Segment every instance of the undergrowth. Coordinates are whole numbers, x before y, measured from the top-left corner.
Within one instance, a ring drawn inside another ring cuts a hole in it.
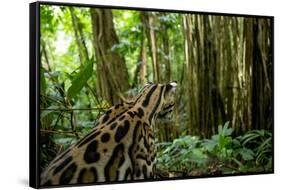
[[[253,130],[248,132],[241,136],[233,137],[233,129],[229,127],[229,122],[226,122],[224,126],[219,126],[218,133],[212,136],[211,139],[200,139],[199,137],[186,135],[176,139],[172,142],[168,142],[158,143],[157,166],[157,170],[158,176],[163,177],[197,176],[208,175],[233,174],[255,172],[272,172],[272,136],[271,132],[264,130]]]

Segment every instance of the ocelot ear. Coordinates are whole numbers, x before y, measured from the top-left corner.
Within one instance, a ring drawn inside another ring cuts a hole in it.
[[[166,85],[166,91],[169,92],[175,92],[177,86],[177,82],[175,81],[171,82]]]

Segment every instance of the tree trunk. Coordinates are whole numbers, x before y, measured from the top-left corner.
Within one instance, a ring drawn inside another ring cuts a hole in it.
[[[164,53],[163,57],[163,61],[165,70],[165,74],[162,79],[161,81],[164,82],[170,82],[171,80],[171,70],[170,55],[169,33],[169,27],[166,22],[161,22],[161,33],[163,49],[163,53]],[[160,15],[163,17],[167,16],[167,13],[161,13]]]
[[[143,85],[147,83],[146,74],[147,76],[147,70],[146,72],[147,68],[146,69],[147,65],[147,58],[145,42],[145,33],[143,30],[142,35],[141,50],[140,55],[141,53],[141,58],[140,75],[140,84]]]
[[[255,129],[262,129],[266,128],[271,130],[273,125],[272,117],[272,113],[273,109],[272,100],[273,99],[271,90],[272,78],[272,56],[268,53],[271,52],[272,54],[271,45],[269,42],[271,30],[272,28],[270,23],[263,19],[254,19],[253,26],[253,34],[254,38],[253,41],[253,56],[254,54],[253,61],[253,87],[252,98],[253,102],[252,111],[253,115],[252,120],[252,124]],[[267,56],[262,55],[268,51]],[[268,77],[270,73],[270,78]]]
[[[118,103],[122,98],[122,93],[126,91],[129,87],[128,78],[128,72],[126,66],[124,57],[117,52],[111,49],[114,45],[119,43],[114,27],[112,11],[108,9],[97,9],[91,8],[92,27],[94,36],[94,44],[95,52],[97,67],[97,72],[98,84],[97,86],[99,95],[103,97],[106,100],[112,105]]]
[[[133,87],[140,83],[142,86],[147,83],[147,65],[146,40],[147,27],[145,26],[147,25],[146,21],[146,17],[144,12],[140,12],[140,17],[142,25],[141,34],[141,40],[140,38],[141,43],[140,43],[141,45],[139,57],[138,63],[135,74],[134,78]],[[138,77],[139,75],[139,79]]]
[[[160,76],[158,60],[157,51],[157,44],[155,30],[155,16],[151,14],[148,14],[149,32],[150,38],[151,50],[152,62],[153,66],[153,70],[154,82],[156,83],[161,82],[160,80]]]
[[[84,35],[82,30],[83,28],[81,23],[75,12],[75,9],[73,7],[69,7],[69,11],[70,11],[73,28],[75,35],[75,39],[77,44],[79,55],[81,65],[84,65],[89,60],[89,56],[86,45]]]
[[[143,25],[145,28],[146,33],[148,41],[149,51],[151,58],[152,62],[152,66],[153,82],[156,83],[160,82],[160,69],[158,63],[157,47],[157,43],[155,29],[156,25],[155,24],[155,15],[154,15],[151,13],[141,12],[141,14]]]

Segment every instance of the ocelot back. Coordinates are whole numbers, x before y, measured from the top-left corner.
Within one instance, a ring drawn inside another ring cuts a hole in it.
[[[117,181],[145,179],[155,177],[154,168],[155,164],[156,150],[154,140],[153,126],[156,118],[170,113],[174,105],[174,94],[177,84],[174,82],[166,84],[149,84],[144,87],[139,94],[129,101],[115,106],[111,108],[99,119],[95,128],[87,135],[72,145],[61,154],[54,159],[42,173],[40,182],[42,186],[59,185]]]

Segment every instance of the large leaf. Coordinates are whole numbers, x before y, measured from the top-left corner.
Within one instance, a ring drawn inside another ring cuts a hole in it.
[[[203,144],[204,147],[207,151],[212,152],[213,152],[213,151],[218,144],[218,142],[214,140],[206,140]]]
[[[238,151],[242,157],[243,159],[247,161],[247,160],[251,160],[254,159],[254,152],[250,149],[244,148],[239,149]]]
[[[229,128],[228,125],[229,127],[229,121],[227,121],[224,126],[222,130],[224,136],[228,136],[232,134],[233,130],[233,128]]]
[[[85,85],[88,80],[92,75],[93,71],[93,61],[91,60],[90,59],[87,63],[74,78],[72,81],[72,83],[67,92],[67,97],[70,99],[76,96],[81,90]]]

